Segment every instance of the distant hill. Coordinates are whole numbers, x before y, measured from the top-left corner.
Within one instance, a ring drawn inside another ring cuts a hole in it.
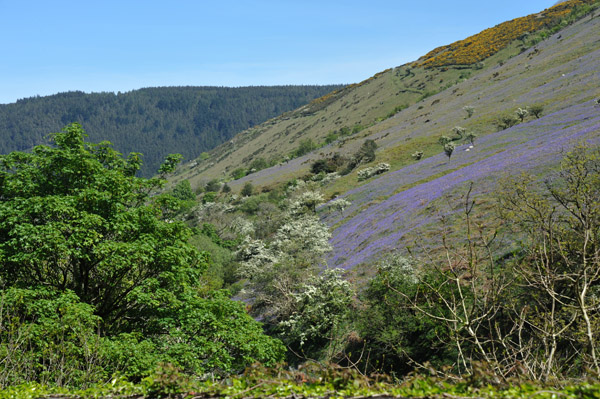
[[[290,86],[229,88],[223,87],[171,87],[147,88],[124,93],[97,93],[69,92],[48,96],[23,99],[11,104],[0,105],[0,154],[17,150],[26,151],[39,144],[45,143],[48,133],[60,131],[65,125],[74,122],[81,123],[93,142],[105,140],[111,141],[119,151],[125,154],[133,151],[143,153],[144,164],[141,173],[147,177],[156,172],[164,157],[170,153],[182,153],[186,159],[194,158],[228,140],[237,133],[309,102],[314,99],[341,87],[337,85],[323,86]]]

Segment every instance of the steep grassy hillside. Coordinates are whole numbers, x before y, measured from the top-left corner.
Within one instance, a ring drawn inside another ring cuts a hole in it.
[[[494,189],[502,176],[526,171],[542,175],[557,165],[562,153],[581,141],[600,144],[600,118],[597,105],[600,63],[600,20],[589,15],[572,24],[556,20],[544,30],[513,41],[479,64],[468,67],[457,65],[425,68],[421,65],[406,65],[385,71],[358,85],[349,87],[243,133],[211,153],[209,160],[184,167],[177,178],[187,178],[197,185],[211,178],[227,179],[231,172],[258,157],[281,159],[308,138],[321,144],[327,135],[348,127],[354,132],[312,152],[230,182],[230,186],[235,190],[248,181],[259,187],[273,186],[309,173],[310,166],[315,160],[327,158],[336,153],[347,156],[352,155],[367,138],[378,144],[377,159],[323,187],[328,196],[341,195],[353,203],[343,214],[322,212],[322,217],[333,229],[333,252],[329,260],[331,266],[351,268],[370,263],[387,253],[412,244],[418,236],[427,248],[436,238],[432,230],[440,214],[452,214],[460,203],[458,199],[474,182],[473,194],[483,201]],[[477,134],[473,147],[465,139],[454,141],[456,147],[451,158],[447,158],[438,140],[442,135],[454,137],[452,130],[457,125]],[[498,119],[503,116],[516,118],[515,110],[534,105],[544,108],[539,119],[531,114],[510,129],[498,129]],[[357,178],[357,170],[380,162],[390,163],[391,172],[360,182]],[[417,162],[410,156],[416,151],[423,151],[423,158]],[[562,3],[560,7],[582,5],[580,1]],[[464,110],[465,106],[473,107],[473,115],[469,116]]]
[[[425,109],[425,99],[439,92],[452,93],[449,97],[464,95],[473,85],[458,90],[454,86],[470,78],[477,83],[476,76],[486,71],[494,70],[494,79],[499,82],[503,81],[504,68],[497,68],[507,60],[521,53],[552,33],[567,25],[569,14],[590,5],[594,1],[571,0],[539,13],[504,23],[461,41],[434,50],[414,63],[386,70],[361,83],[344,88],[313,101],[308,105],[279,116],[251,129],[247,130],[213,151],[209,160],[191,162],[180,170],[180,178],[186,178],[194,185],[200,185],[213,178],[228,179],[237,168],[249,166],[254,159],[263,158],[270,164],[276,164],[284,160],[299,146],[301,141],[310,139],[317,144],[322,144],[329,138],[339,138],[335,145],[293,162],[273,171],[266,180],[257,175],[251,178],[259,185],[277,184],[301,175],[308,170],[309,162],[334,151],[344,155],[351,155],[361,143],[357,140],[386,129],[390,125],[382,122],[408,106],[419,103],[422,108],[402,111],[398,117],[415,124],[420,120],[445,129],[443,121],[432,120],[430,109]],[[471,106],[480,106],[473,97]],[[457,115],[463,111],[456,109]]]
[[[257,87],[235,88],[211,87],[172,87],[150,88],[123,93],[93,93],[71,92],[48,96],[23,99],[11,104],[0,105],[0,153],[6,153],[16,150],[27,150],[38,144],[47,143],[47,132],[56,132],[69,123],[78,122],[82,124],[93,141],[110,140],[117,149],[126,154],[132,151],[141,152],[145,156],[141,174],[148,176],[154,174],[166,155],[170,153],[182,153],[186,159],[194,158],[231,138],[239,132],[289,110],[296,108],[341,86],[283,86],[279,87]]]
[[[586,18],[519,56],[468,81],[462,83],[449,93],[442,93],[404,112],[409,115],[427,110],[429,120],[397,117],[383,123],[379,132],[369,138],[376,139],[381,148],[380,159],[402,167],[348,191],[344,196],[354,203],[342,216],[323,215],[334,229],[332,265],[350,268],[378,257],[387,252],[413,244],[417,236],[427,244],[440,238],[423,236],[439,220],[439,216],[461,206],[459,196],[466,193],[470,181],[474,183],[474,195],[482,202],[496,187],[497,183],[504,177],[525,171],[540,175],[555,167],[565,152],[581,141],[596,145],[600,144],[600,109],[597,102],[600,64],[600,21]],[[435,141],[443,134],[451,135],[450,129],[457,124],[480,135],[471,150],[465,141],[460,142],[449,160]],[[531,116],[525,122],[498,132],[492,121],[500,115],[514,114],[515,109],[534,104],[544,104],[544,115],[538,119]],[[408,157],[415,148],[434,155],[417,162]],[[476,106],[473,118],[465,119],[460,107],[468,104]],[[352,182],[340,180],[329,189],[343,192]]]

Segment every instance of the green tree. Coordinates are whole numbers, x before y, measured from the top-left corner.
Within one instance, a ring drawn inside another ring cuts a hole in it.
[[[448,338],[448,332],[443,324],[425,317],[411,306],[410,300],[418,294],[421,278],[431,278],[431,276],[420,276],[419,268],[414,260],[393,253],[379,262],[377,274],[370,280],[360,298],[362,303],[361,310],[357,315],[357,325],[361,338],[369,342],[370,358],[364,366],[366,370],[380,372],[396,372],[405,373],[411,371],[414,367],[411,363],[415,361],[419,363],[430,362],[439,367],[449,361],[449,345],[439,342]]]
[[[364,141],[359,150],[355,155],[356,160],[357,158],[357,163],[366,163],[373,162],[376,158],[375,152],[377,148],[377,145],[374,140],[368,139]]]
[[[443,135],[438,139],[438,142],[443,146],[444,146],[452,141],[450,137]]]
[[[82,386],[109,377],[103,367],[105,363],[101,352],[102,342],[101,337],[96,332],[100,319],[93,314],[93,309],[90,305],[81,303],[73,292],[58,293],[48,288],[41,288],[34,290],[11,287],[0,291],[0,365],[0,388],[22,384],[36,377],[40,383],[58,386]]]
[[[221,188],[221,186],[220,182],[216,179],[211,179],[205,186],[205,191],[208,192],[219,192]]]
[[[451,142],[444,144],[444,151],[446,155],[447,155],[449,159],[451,158],[453,151],[454,153],[455,145]]]
[[[518,123],[518,119],[517,119],[511,115],[505,115],[497,118],[494,122],[499,132],[500,131],[510,128]]]
[[[254,191],[254,188],[251,182],[246,182],[241,191],[241,195],[245,197],[248,197],[252,195]]]
[[[542,114],[544,109],[543,105],[539,104],[535,104],[528,108],[530,113],[536,117],[538,119],[540,118]]]
[[[465,139],[469,141],[472,144],[474,144],[475,139],[479,136],[476,133],[472,132],[468,132],[465,137]]]
[[[300,141],[298,148],[294,151],[292,155],[295,157],[299,157],[308,153],[312,151],[317,148],[317,146],[312,139],[308,138]]]
[[[267,161],[263,158],[262,157],[258,157],[252,161],[248,167],[249,171],[258,171],[266,168],[270,166],[269,165]]]
[[[195,201],[196,197],[194,193],[188,180],[182,180],[174,187],[172,195],[177,199],[184,201]]]
[[[247,170],[244,168],[238,168],[231,172],[231,177],[235,180],[239,179],[247,175]]]
[[[94,306],[98,315],[111,327],[127,316],[129,325],[143,321],[142,311],[147,309],[149,304],[180,290],[181,283],[194,281],[205,266],[204,256],[188,245],[189,230],[182,223],[168,223],[161,220],[166,204],[152,201],[148,193],[162,185],[163,180],[135,178],[134,174],[142,164],[139,154],[132,154],[125,160],[105,142],[98,144],[84,143],[84,130],[77,124],[71,124],[60,133],[51,135],[56,147],[38,146],[30,153],[15,152],[0,157],[0,274],[3,284],[28,286],[43,285],[53,287],[61,291],[69,289],[76,293],[81,300]],[[163,176],[174,169],[181,157],[171,156],[161,167],[160,172]]]
[[[85,133],[79,124],[73,124],[51,136],[57,147],[36,146],[31,153],[14,152],[0,157],[0,287],[41,287],[58,292],[73,292],[81,302],[90,305],[100,320],[101,332],[109,336],[126,333],[137,334],[134,343],[151,342],[150,348],[156,348],[155,360],[166,354],[169,361],[181,365],[190,373],[239,371],[242,363],[248,365],[255,361],[270,362],[282,358],[281,343],[259,335],[260,326],[241,311],[242,305],[229,302],[224,293],[210,294],[199,282],[209,262],[209,254],[197,250],[187,243],[192,231],[181,222],[166,220],[177,200],[170,196],[149,196],[165,182],[161,178],[147,179],[134,177],[141,164],[140,154],[132,154],[126,159],[111,148],[110,143],[91,144],[84,141]],[[181,156],[169,156],[159,171],[160,178],[174,170]],[[246,342],[224,338],[229,334],[246,334],[250,337],[260,337]],[[200,315],[208,327],[193,329],[190,316],[200,323]],[[235,323],[223,311],[229,307],[235,317]],[[201,353],[201,360],[188,358],[188,353]],[[178,344],[179,352],[173,350],[175,340]]]

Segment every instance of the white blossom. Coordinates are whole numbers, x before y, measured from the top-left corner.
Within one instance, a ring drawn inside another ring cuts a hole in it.
[[[240,260],[240,275],[245,278],[251,278],[256,275],[265,271],[264,269],[269,267],[278,261],[278,257],[276,253],[265,245],[265,243],[261,240],[255,240],[248,236],[247,235],[236,253],[237,258]]]
[[[337,198],[337,199],[330,201],[328,205],[330,209],[334,209],[342,213],[343,213],[344,209],[351,205],[351,202],[347,200],[344,198]]]
[[[390,165],[386,163],[380,163],[374,167],[369,167],[358,171],[358,180],[360,181],[365,180],[371,177],[376,175],[381,174],[390,170]]]
[[[272,242],[273,248],[281,252],[293,256],[301,252],[306,254],[306,256],[319,257],[332,249],[329,241],[331,234],[328,227],[318,219],[315,215],[309,214],[305,214],[282,225],[277,231]]]
[[[247,236],[252,235],[255,231],[254,225],[248,220],[242,217],[238,216],[232,222],[230,226],[231,230],[235,233],[243,236]]]
[[[337,172],[333,172],[328,174],[320,181],[320,182],[322,186],[324,186],[328,184],[341,177],[339,173]]]
[[[316,206],[324,202],[324,196],[318,191],[309,190],[302,193],[298,196],[292,199],[289,207],[292,213],[300,213],[306,208],[315,212]]]
[[[313,277],[300,287],[299,291],[294,294],[295,309],[289,318],[280,322],[280,326],[285,327],[288,337],[299,341],[301,346],[311,339],[316,339],[328,336],[330,331],[348,314],[348,308],[352,300],[353,293],[351,284],[342,277],[343,269],[327,269],[321,274]]]

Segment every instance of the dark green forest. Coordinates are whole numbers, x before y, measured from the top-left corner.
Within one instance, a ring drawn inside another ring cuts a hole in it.
[[[79,91],[62,93],[51,96],[26,98],[11,104],[0,104],[0,153],[31,150],[35,145],[48,143],[48,132],[58,131],[67,124],[77,122],[83,124],[92,141],[99,142],[105,140],[112,142],[117,150],[125,154],[135,151],[144,154],[140,175],[149,176],[155,172],[166,155],[179,152],[186,159],[192,159],[233,137],[236,133],[290,110],[294,109],[340,87],[332,85],[327,86],[290,86],[229,88],[225,87],[170,87],[148,88],[117,94],[111,92],[87,94]]]

